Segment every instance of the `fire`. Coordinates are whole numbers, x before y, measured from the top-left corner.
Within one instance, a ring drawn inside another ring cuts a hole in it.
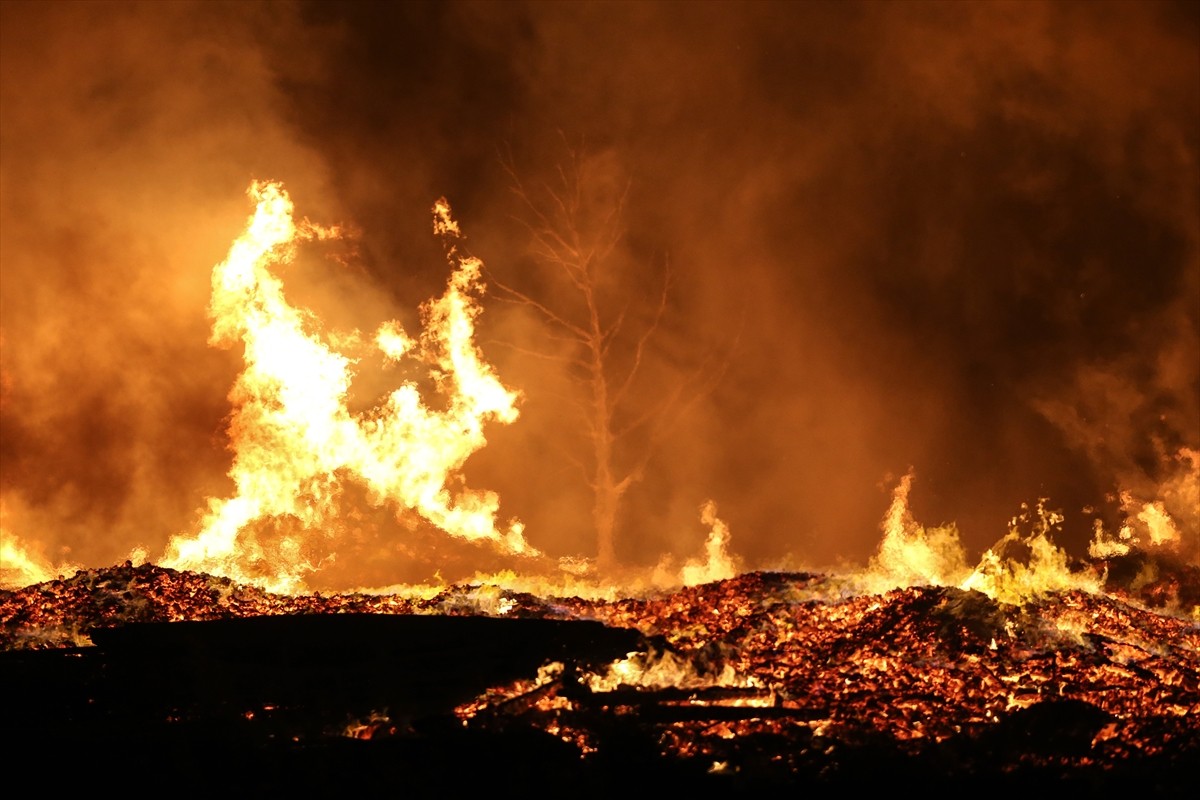
[[[1102,591],[1104,579],[1093,572],[1071,570],[1067,553],[1052,541],[1064,518],[1061,512],[1046,508],[1047,498],[1041,498],[1033,509],[1023,503],[1021,513],[1010,520],[1008,533],[986,551],[973,569],[969,566],[954,524],[928,529],[914,519],[908,504],[913,478],[911,470],[900,481],[893,493],[893,500],[882,522],[883,538],[866,571],[855,581],[868,591],[880,593],[893,589],[920,586],[949,586],[982,592],[994,600],[1015,605],[1023,605],[1047,593],[1080,590],[1096,593]]]
[[[1157,488],[1159,497],[1152,499],[1137,496],[1133,491],[1125,490],[1120,493],[1121,506],[1127,518],[1115,533],[1105,530],[1102,524],[1097,523],[1094,538],[1089,547],[1089,552],[1095,559],[1128,554],[1132,549],[1151,550],[1186,551],[1190,543],[1193,549],[1200,547],[1200,451],[1182,447],[1175,458],[1178,467],[1167,481]]]
[[[704,664],[670,651],[637,652],[609,664],[603,671],[590,673],[583,676],[583,682],[594,692],[613,691],[623,687],[692,689],[714,687],[754,688],[762,685],[756,677],[740,674],[728,661],[717,665]]]
[[[1026,506],[1010,523],[1009,533],[995,546],[985,553],[980,563],[961,588],[978,590],[999,601],[1019,605],[1050,592],[1064,592],[1076,589],[1096,593],[1101,591],[1104,582],[1098,575],[1072,571],[1068,564],[1067,554],[1053,543],[1051,534],[1064,521],[1061,512],[1047,510],[1043,498],[1032,511]],[[1022,526],[1032,526],[1028,532],[1022,530]]]
[[[452,536],[491,543],[510,554],[533,555],[520,522],[498,523],[499,498],[494,492],[451,488],[466,460],[486,443],[482,429],[487,422],[511,423],[518,417],[518,395],[504,387],[473,341],[483,288],[480,260],[459,255],[454,241],[460,235],[445,199],[434,205],[434,232],[443,238],[453,270],[444,295],[421,306],[424,330],[414,339],[395,320],[382,323],[371,340],[390,363],[413,362],[427,371],[442,402],[436,407],[425,400],[415,380],[402,381],[378,406],[356,414],[346,404],[358,359],[341,351],[361,344],[361,335],[327,333],[313,313],[290,305],[275,271],[293,261],[301,242],[341,237],[340,230],[294,220],[292,199],[279,183],[255,182],[248,191],[256,206],[245,230],[213,273],[210,312],[213,322],[210,344],[225,347],[243,344],[245,365],[229,396],[235,408],[229,426],[234,456],[230,474],[236,490],[232,497],[211,499],[198,533],[175,536],[161,565],[226,576],[279,591],[302,591],[305,575],[320,569],[335,554],[330,541],[337,538],[341,495],[351,483],[365,490],[372,505],[393,507],[399,520],[421,519]]]
[[[962,581],[969,571],[956,527],[951,525],[929,529],[915,521],[909,509],[908,500],[914,476],[911,469],[899,482],[893,493],[893,498],[882,523],[883,537],[876,555],[872,558],[867,574],[871,583],[881,590],[919,585],[941,586],[954,585]]]
[[[650,577],[650,584],[659,589],[690,586],[734,577],[742,571],[740,560],[729,551],[731,532],[726,522],[717,516],[717,507],[715,501],[708,499],[700,506],[700,522],[709,528],[702,557],[688,559],[680,567],[669,554],[662,557]],[[626,589],[635,588],[627,585]]]
[[[78,571],[81,567],[69,564],[53,565],[47,560],[35,554],[14,535],[0,526],[0,588],[26,586],[68,576]]]
[[[681,570],[682,582],[686,587],[734,577],[740,572],[738,561],[727,552],[731,535],[728,525],[716,515],[716,504],[710,500],[701,507],[701,519],[704,524],[710,526],[710,533],[706,540],[704,561],[688,561]]]
[[[445,198],[433,204],[433,233],[443,241],[451,271],[443,294],[420,305],[421,331],[411,335],[397,319],[381,323],[372,334],[328,329],[312,310],[289,303],[280,274],[308,243],[343,239],[342,230],[295,218],[292,200],[279,182],[254,182],[248,192],[255,205],[244,230],[212,273],[210,345],[243,348],[245,366],[230,391],[231,495],[211,498],[197,527],[173,537],[156,565],[229,578],[277,593],[308,592],[307,580],[339,557],[353,522],[346,506],[360,499],[393,512],[402,530],[422,525],[523,558],[521,570],[476,575],[473,583],[538,594],[611,599],[732,579],[745,568],[731,549],[731,533],[711,499],[700,507],[700,521],[709,530],[702,554],[681,564],[667,554],[653,570],[599,576],[587,558],[546,559],[527,540],[520,520],[499,521],[499,495],[462,486],[462,467],[485,444],[484,427],[517,421],[519,393],[505,387],[474,341],[485,289],[482,262],[458,251],[462,233]],[[1064,517],[1043,498],[1011,520],[1008,532],[972,566],[953,523],[930,528],[915,520],[908,503],[915,475],[911,469],[897,484],[882,522],[879,548],[863,570],[839,576],[839,593],[876,594],[913,587],[949,587],[980,592],[997,601],[1022,606],[1050,592],[1104,590],[1100,571],[1076,571],[1053,539]],[[1175,458],[1178,468],[1160,486],[1121,493],[1126,519],[1115,533],[1098,524],[1089,553],[1094,560],[1122,557],[1134,551],[1181,551],[1197,539],[1195,508],[1200,502],[1200,451],[1183,448]],[[0,575],[3,586],[23,586],[63,577],[80,567],[50,565],[4,530]],[[368,350],[401,376],[377,404],[362,411],[348,399]],[[436,592],[442,587],[395,586],[391,593]],[[130,554],[131,563],[145,563],[148,555],[141,549]],[[495,599],[501,615],[512,605],[507,596]]]

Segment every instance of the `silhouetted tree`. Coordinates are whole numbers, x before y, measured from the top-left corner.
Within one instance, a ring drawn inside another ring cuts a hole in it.
[[[520,349],[528,355],[554,360],[566,366],[573,387],[571,400],[580,412],[585,452],[567,454],[581,469],[593,499],[592,518],[596,539],[597,566],[603,570],[615,566],[617,530],[623,503],[631,486],[640,480],[680,413],[714,386],[724,368],[713,352],[699,353],[681,375],[674,375],[668,388],[644,378],[668,309],[673,276],[668,260],[642,266],[657,280],[651,292],[616,268],[618,249],[626,232],[623,216],[630,183],[614,175],[611,165],[572,148],[551,182],[529,185],[509,160],[505,163],[519,207],[518,221],[527,229],[534,257],[551,276],[537,285],[520,285],[489,276],[497,298],[529,307],[546,324],[552,345],[538,350]]]

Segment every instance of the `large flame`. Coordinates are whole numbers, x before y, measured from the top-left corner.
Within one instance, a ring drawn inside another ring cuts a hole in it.
[[[356,360],[334,349],[332,342],[359,344],[358,332],[339,337],[324,333],[314,314],[288,304],[280,279],[271,271],[294,260],[298,242],[339,237],[339,231],[293,220],[293,203],[280,183],[255,182],[248,191],[257,205],[246,228],[213,274],[211,343],[220,346],[244,345],[245,366],[229,396],[235,407],[229,427],[235,455],[230,473],[237,492],[231,497],[211,500],[199,532],[173,538],[161,565],[222,575],[281,591],[301,591],[305,574],[322,567],[320,540],[337,537],[340,496],[351,481],[364,488],[372,505],[391,505],[401,519],[420,518],[452,536],[490,542],[514,554],[534,554],[517,520],[503,527],[497,523],[499,500],[495,492],[448,488],[468,458],[485,444],[483,423],[493,420],[509,424],[517,418],[517,395],[503,386],[476,346],[473,331],[483,287],[479,259],[459,256],[453,242],[459,232],[444,199],[435,204],[435,232],[446,240],[453,271],[444,295],[421,306],[424,331],[414,340],[395,320],[380,325],[372,341],[390,362],[413,359],[427,370],[442,401],[436,408],[427,403],[415,381],[405,381],[378,406],[355,414],[346,405]]]
[[[360,492],[373,507],[392,509],[404,530],[420,522],[463,540],[489,543],[507,555],[541,555],[526,541],[520,521],[498,522],[499,496],[462,486],[462,470],[468,458],[486,444],[483,427],[492,420],[506,425],[518,419],[517,394],[503,385],[474,342],[483,291],[481,261],[458,253],[459,228],[444,198],[433,205],[433,230],[446,246],[451,272],[444,294],[421,305],[422,332],[412,337],[397,320],[383,322],[372,335],[326,330],[314,312],[288,303],[278,271],[294,260],[303,242],[341,238],[340,230],[294,219],[292,199],[278,182],[254,182],[248,192],[256,205],[244,231],[212,273],[211,345],[244,348],[245,367],[230,392],[233,494],[211,499],[197,529],[173,537],[158,563],[164,567],[210,573],[286,594],[307,591],[306,576],[331,563],[347,530],[347,492]],[[1094,572],[1075,571],[1053,539],[1063,518],[1040,499],[1011,520],[1008,532],[971,567],[954,523],[928,528],[915,520],[909,508],[912,471],[899,480],[881,525],[883,539],[866,568],[848,576],[842,588],[873,593],[918,586],[942,586],[976,590],[1004,603],[1022,604],[1050,591],[1102,591],[1103,579]],[[563,558],[546,575],[547,559],[520,576],[512,571],[476,576],[477,581],[526,591],[596,597],[727,580],[742,572],[741,560],[729,552],[730,531],[711,500],[701,507],[701,522],[710,529],[703,556],[680,565],[668,554],[649,575],[596,576],[587,560]],[[1182,447],[1168,480],[1153,489],[1121,492],[1125,520],[1114,533],[1098,524],[1089,555],[1100,560],[1134,551],[1200,551],[1195,510],[1200,504],[1200,451]],[[10,526],[0,523],[0,586],[22,586],[75,572],[77,565],[56,565],[19,541]],[[370,346],[406,377],[375,406],[356,412],[347,402],[362,352]],[[139,546],[129,560],[144,563],[147,554]]]

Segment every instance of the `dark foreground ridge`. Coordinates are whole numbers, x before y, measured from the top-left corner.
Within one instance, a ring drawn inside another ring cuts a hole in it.
[[[468,792],[553,792],[588,797],[687,791],[737,796],[783,791],[900,790],[929,794],[1060,789],[1170,796],[1192,786],[1200,752],[1200,626],[1184,616],[1165,614],[1114,596],[1067,593],[1016,609],[977,593],[930,587],[840,598],[819,574],[755,573],[658,596],[612,602],[534,597],[487,587],[455,587],[428,601],[355,597],[277,598],[206,576],[128,565],[0,595],[6,649],[0,650],[0,684],[9,690],[3,721],[4,750],[12,764],[54,763],[49,779],[58,786],[132,781],[176,794],[246,791],[350,794],[361,791],[458,796]]]

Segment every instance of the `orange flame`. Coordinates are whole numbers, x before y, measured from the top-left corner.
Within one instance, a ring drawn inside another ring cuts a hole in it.
[[[1174,458],[1177,466],[1157,490],[1158,499],[1151,499],[1128,490],[1120,491],[1121,506],[1126,518],[1115,533],[1108,531],[1099,522],[1095,527],[1095,535],[1089,546],[1089,554],[1096,558],[1104,558],[1126,554],[1135,548],[1148,551],[1163,550],[1187,554],[1190,549],[1200,554],[1200,451],[1182,447]]]
[[[1022,605],[1048,593],[1080,590],[1091,593],[1100,593],[1104,578],[1093,573],[1071,571],[1066,552],[1053,543],[1052,534],[1059,529],[1064,518],[1060,511],[1046,509],[1044,497],[1038,501],[1035,510],[1022,503],[1022,512],[1010,521],[1008,534],[984,554],[979,564],[960,588],[977,590],[1001,602]]]
[[[727,550],[731,535],[727,524],[716,515],[716,503],[710,499],[701,506],[701,520],[703,524],[710,526],[710,532],[705,544],[705,560],[691,560],[684,565],[680,574],[684,586],[692,586],[735,577],[741,570],[737,559],[730,555]]]
[[[14,589],[71,575],[81,569],[80,565],[66,564],[54,565],[47,559],[37,554],[16,536],[0,525],[0,589]]]
[[[1061,512],[1046,508],[1044,497],[1033,510],[1023,503],[1021,513],[1010,521],[1008,533],[984,553],[976,567],[970,569],[955,524],[928,529],[914,519],[907,502],[914,476],[911,471],[900,480],[893,494],[893,499],[881,525],[884,534],[878,550],[864,573],[853,578],[867,591],[881,594],[891,589],[918,586],[951,586],[978,591],[1000,602],[1022,605],[1046,593],[1076,589],[1099,593],[1103,581],[1098,575],[1070,570],[1067,553],[1052,541],[1063,520]]]
[[[952,524],[928,529],[913,518],[908,501],[914,473],[910,470],[900,481],[893,493],[893,499],[881,525],[883,536],[876,555],[871,559],[867,575],[881,584],[877,588],[882,591],[888,588],[921,585],[944,586],[958,584],[969,571],[956,526]]]
[[[411,519],[413,513],[453,537],[489,541],[510,554],[535,555],[518,521],[497,525],[499,498],[494,492],[447,488],[468,458],[485,444],[483,423],[493,420],[509,424],[517,418],[517,394],[505,389],[474,343],[474,325],[483,291],[480,260],[459,256],[451,241],[459,233],[445,199],[435,204],[435,232],[445,238],[453,271],[444,295],[421,306],[424,332],[414,341],[395,320],[380,325],[372,341],[390,362],[410,358],[426,367],[443,402],[437,410],[426,403],[414,381],[403,382],[378,407],[354,414],[346,406],[356,361],[333,348],[331,340],[355,342],[359,338],[324,335],[314,314],[288,305],[281,281],[270,269],[293,261],[298,242],[339,237],[339,231],[293,220],[293,203],[280,184],[254,182],[248,192],[257,205],[245,230],[213,273],[211,344],[228,347],[241,341],[246,365],[229,396],[235,407],[229,428],[235,454],[230,474],[237,490],[233,497],[211,500],[199,533],[172,539],[161,565],[224,575],[279,591],[303,591],[303,576],[323,566],[312,560],[310,541],[335,537],[341,491],[348,481],[363,486],[372,504],[394,506],[398,518]]]

